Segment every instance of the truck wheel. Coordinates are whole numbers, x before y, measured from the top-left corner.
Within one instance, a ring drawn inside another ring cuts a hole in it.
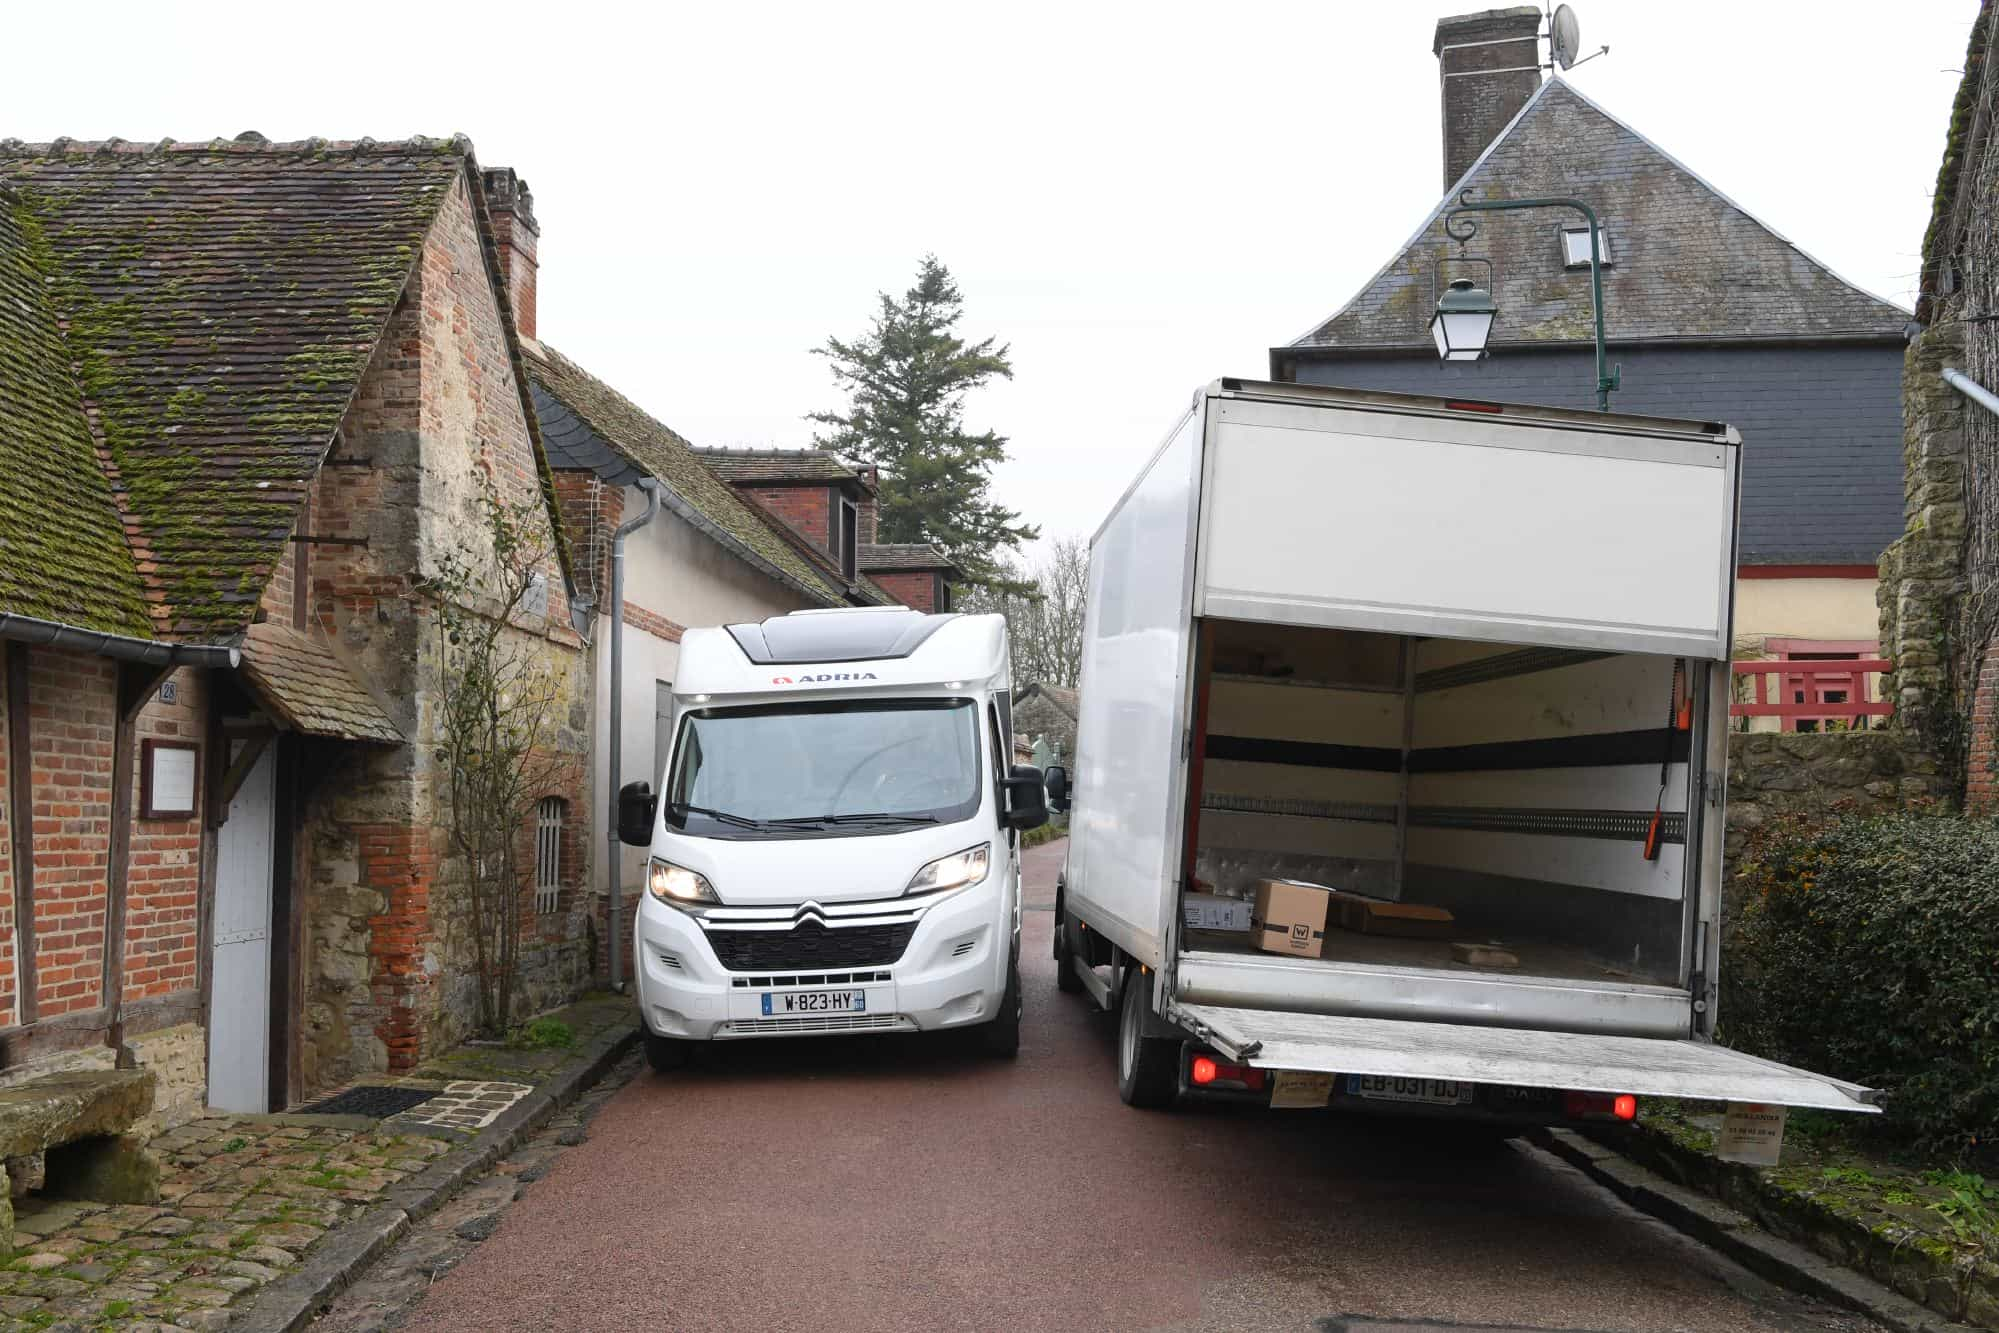
[[[683,1040],[661,1037],[646,1030],[644,1034],[645,1053],[649,1065],[656,1073],[670,1073],[683,1069],[690,1061],[690,1043]]]
[[[1176,1095],[1178,1043],[1171,1040],[1144,1036],[1145,1019],[1149,1011],[1150,973],[1134,972],[1125,983],[1121,1006],[1118,1046],[1118,1081],[1120,1098],[1130,1106],[1158,1110],[1172,1105]]]
[[[982,1045],[987,1054],[1004,1059],[1013,1059],[1018,1053],[1023,1002],[1018,961],[1016,956],[1010,959],[1007,986],[1002,998],[1000,1015],[984,1025],[981,1032]]]
[[[1059,886],[1055,910],[1053,951],[1057,966],[1056,982],[1058,991],[1065,994],[1081,993],[1084,989],[1083,981],[1074,969],[1073,952],[1069,943],[1069,934],[1063,893]]]

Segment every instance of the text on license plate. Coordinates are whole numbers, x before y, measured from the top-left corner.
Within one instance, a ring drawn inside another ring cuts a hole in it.
[[[762,997],[762,1013],[767,1016],[826,1013],[856,1013],[866,1011],[866,997],[864,989],[764,993]]]
[[[1460,1081],[1391,1076],[1349,1075],[1346,1080],[1346,1091],[1349,1095],[1372,1099],[1409,1102],[1458,1105],[1472,1103],[1474,1085]]]

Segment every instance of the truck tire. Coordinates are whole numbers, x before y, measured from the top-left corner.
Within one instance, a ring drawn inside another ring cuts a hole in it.
[[[643,1033],[646,1058],[649,1065],[655,1072],[664,1074],[679,1071],[689,1064],[691,1055],[689,1043],[683,1040],[661,1037],[647,1031]]]
[[[1010,958],[1006,990],[1003,994],[1000,1015],[984,1025],[981,1030],[981,1044],[986,1054],[1003,1059],[1014,1059],[1018,1052],[1023,1001],[1017,952]]]
[[[1069,944],[1069,928],[1065,906],[1065,895],[1059,884],[1055,909],[1053,950],[1056,963],[1056,982],[1058,991],[1065,994],[1081,993],[1084,989],[1083,981],[1074,969],[1073,952]]]
[[[1133,970],[1125,984],[1121,1005],[1118,1044],[1118,1083],[1120,1097],[1126,1104],[1145,1109],[1161,1109],[1171,1106],[1176,1097],[1178,1045],[1174,1040],[1144,1036],[1145,1019],[1150,1009],[1151,974]]]

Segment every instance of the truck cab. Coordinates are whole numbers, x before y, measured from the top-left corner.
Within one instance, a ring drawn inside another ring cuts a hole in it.
[[[634,927],[633,970],[649,1060],[657,1070],[676,1068],[699,1043],[781,1036],[973,1030],[995,1055],[1015,1054],[1020,1018],[1018,833],[1047,819],[1040,772],[1012,764],[1009,658],[1004,621],[999,616],[925,615],[901,607],[800,611],[756,623],[690,630],[683,639],[659,787],[637,782],[620,790],[619,836],[650,851]]]

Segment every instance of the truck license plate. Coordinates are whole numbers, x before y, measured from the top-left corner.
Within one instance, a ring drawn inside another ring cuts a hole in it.
[[[866,1009],[865,990],[835,990],[762,993],[762,1013],[766,1016],[781,1016],[801,1014],[862,1012]]]
[[[1433,1104],[1458,1105],[1470,1104],[1473,1099],[1473,1085],[1458,1081],[1392,1076],[1348,1075],[1345,1089],[1349,1095],[1379,1100]]]

